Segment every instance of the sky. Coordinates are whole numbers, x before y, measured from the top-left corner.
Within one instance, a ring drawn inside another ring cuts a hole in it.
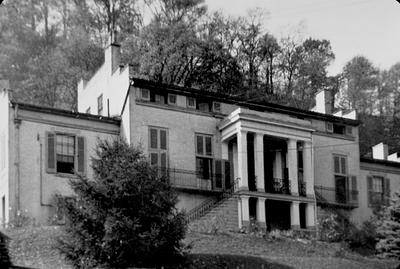
[[[263,26],[265,30],[270,32],[278,38],[294,34],[302,38],[310,37],[329,40],[336,58],[329,68],[329,74],[334,75],[339,73],[347,62],[357,55],[362,55],[366,57],[377,67],[381,69],[388,69],[394,64],[400,61],[400,4],[394,0],[272,0],[205,0],[209,11],[221,11],[224,15],[243,16],[251,9],[265,10],[266,14]]]

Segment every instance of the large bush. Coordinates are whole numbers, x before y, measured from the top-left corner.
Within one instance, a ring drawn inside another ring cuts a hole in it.
[[[94,174],[92,179],[80,176],[76,179],[69,182],[76,194],[77,200],[66,199],[64,203],[66,214],[66,236],[60,242],[60,249],[73,264],[77,268],[142,266],[162,264],[178,256],[181,250],[181,240],[184,236],[185,230],[185,223],[184,214],[176,210],[175,206],[177,198],[166,178],[159,176],[156,170],[152,169],[140,149],[130,146],[118,139],[112,142],[99,141],[96,152],[96,156],[92,159],[92,167]]]
[[[379,254],[384,257],[389,257],[393,258],[400,259],[400,193],[396,192],[388,207],[383,209],[383,211],[380,224],[377,229],[377,232],[379,240],[376,246],[376,248]]]

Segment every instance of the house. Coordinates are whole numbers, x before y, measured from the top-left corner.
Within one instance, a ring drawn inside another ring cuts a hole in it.
[[[4,147],[0,165],[0,188],[2,200],[1,217],[6,223],[20,210],[40,222],[46,222],[56,210],[51,200],[55,193],[67,196],[72,195],[67,185],[68,178],[73,177],[72,168],[91,176],[88,159],[92,154],[97,138],[121,137],[131,144],[140,145],[149,157],[149,161],[163,173],[177,190],[179,201],[177,207],[188,211],[190,220],[200,219],[215,214],[222,217],[227,228],[233,230],[256,225],[263,229],[300,229],[306,231],[315,231],[317,214],[336,208],[356,223],[371,212],[364,210],[364,179],[361,179],[358,132],[359,121],[355,119],[355,113],[332,112],[332,99],[328,91],[321,90],[316,97],[316,106],[312,112],[269,103],[246,100],[214,92],[207,92],[178,86],[166,85],[133,77],[133,67],[119,63],[119,44],[111,43],[105,51],[105,62],[89,81],[81,81],[78,86],[78,113],[17,103],[9,100],[7,92],[3,90],[0,107],[4,110],[0,132]]]

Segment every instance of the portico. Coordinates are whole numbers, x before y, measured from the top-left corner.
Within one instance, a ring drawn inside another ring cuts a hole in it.
[[[239,227],[246,226],[252,222],[257,222],[260,227],[274,227],[286,221],[281,228],[315,228],[315,206],[313,164],[313,151],[311,134],[313,130],[309,121],[293,118],[289,116],[238,108],[225,118],[219,126],[223,151],[233,164],[234,169],[233,173],[237,183],[236,191],[240,198],[238,203],[239,215]],[[275,209],[288,216],[285,220],[278,219],[272,214]],[[305,210],[300,210],[300,203],[304,204]],[[300,218],[305,219],[307,223],[300,223]]]

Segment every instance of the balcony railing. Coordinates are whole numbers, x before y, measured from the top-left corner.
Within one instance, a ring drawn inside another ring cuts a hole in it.
[[[274,178],[272,178],[274,179],[267,183],[267,186],[266,191],[270,193],[285,194],[290,194],[291,192],[290,185],[290,181],[286,179]]]
[[[298,182],[298,186],[299,196],[307,197],[305,196],[307,196],[306,191],[306,182],[304,181],[300,181]]]
[[[181,169],[171,168],[164,168],[162,169],[158,168],[161,174],[165,175],[168,178],[171,185],[177,188],[198,190],[211,191],[222,191],[226,186],[225,182],[221,180],[223,180],[223,175],[219,174],[209,174],[205,179],[203,174],[195,171]]]
[[[344,190],[333,188],[322,186],[314,186],[315,194],[316,194],[317,202],[324,204],[340,206],[347,207],[357,207],[358,205],[358,191],[356,190]]]

